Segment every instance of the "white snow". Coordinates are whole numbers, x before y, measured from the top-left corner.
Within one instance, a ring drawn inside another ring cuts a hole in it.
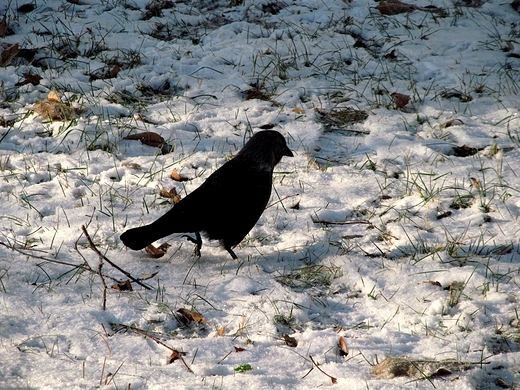
[[[253,389],[398,389],[402,388],[481,389],[517,388],[520,381],[519,255],[520,87],[520,15],[505,1],[413,2],[420,7],[435,5],[446,13],[420,11],[390,16],[380,14],[375,1],[175,1],[158,16],[144,17],[148,1],[44,1],[28,13],[17,12],[20,1],[0,5],[9,29],[0,50],[18,42],[20,49],[38,49],[32,64],[19,56],[0,68],[0,381],[0,388],[61,389],[91,388],[146,389],[244,388]],[[124,230],[154,221],[171,207],[170,201],[159,196],[159,190],[174,188],[184,197],[242,147],[249,136],[267,124],[283,134],[296,157],[286,158],[276,167],[272,200],[256,226],[236,249],[238,263],[214,242],[204,242],[201,259],[192,256],[193,245],[177,234],[161,240],[172,245],[162,259],[126,249],[118,237]],[[475,363],[468,369],[426,379],[376,377],[371,368],[387,356],[440,361],[447,359]],[[53,90],[61,93],[63,101],[80,110],[76,119],[49,121],[31,110]],[[80,227],[84,226],[103,255],[136,278],[145,278],[150,291],[132,282],[133,291],[117,291],[109,286],[129,278],[104,261],[101,269],[107,286],[105,311],[99,257],[90,247]],[[367,120],[330,129],[320,121],[315,110],[340,110],[348,107],[367,112]],[[172,148],[171,154],[122,137],[144,131],[158,132]],[[182,323],[180,307],[203,314],[206,323]],[[116,62],[121,69],[115,78],[92,79],[90,74],[112,70]],[[398,109],[390,95],[395,92],[412,96],[405,108]],[[38,85],[18,85],[26,72],[43,77]],[[247,91],[256,88],[271,99],[246,99]],[[171,352],[164,344],[187,355],[167,365]],[[180,183],[169,179],[173,168],[191,180]],[[461,156],[453,147],[479,148],[475,155]],[[350,355],[340,356],[337,345],[340,337],[345,339]],[[298,340],[295,348],[283,339],[288,336]],[[235,371],[248,363],[253,370]],[[313,366],[312,360],[337,383]],[[87,262],[93,272],[80,268]],[[123,330],[121,324],[141,331]]]

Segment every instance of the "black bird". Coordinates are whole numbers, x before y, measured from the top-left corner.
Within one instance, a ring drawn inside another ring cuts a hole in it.
[[[294,156],[283,137],[278,131],[266,130],[254,134],[237,155],[210,175],[204,183],[180,201],[168,212],[151,224],[128,230],[119,236],[125,245],[134,250],[139,250],[159,239],[174,233],[194,233],[196,238],[185,236],[190,241],[196,244],[195,253],[199,257],[202,244],[200,231],[211,240],[219,240],[222,247],[228,251],[234,260],[237,257],[232,248],[239,244],[256,223],[265,209],[271,195],[273,170],[283,156]]]

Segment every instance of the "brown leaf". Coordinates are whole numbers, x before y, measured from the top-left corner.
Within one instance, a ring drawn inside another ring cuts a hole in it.
[[[2,116],[0,116],[0,127],[4,127],[7,128],[13,126],[15,122],[16,124],[16,119],[6,119]]]
[[[504,41],[504,45],[502,49],[503,52],[509,52],[514,51],[514,46],[512,42],[508,40],[506,41]]]
[[[167,243],[164,243],[162,244],[157,248],[164,251],[165,252],[167,252],[168,248],[172,246],[171,245]]]
[[[37,74],[27,73],[23,73],[23,77],[24,77],[23,81],[21,81],[15,84],[17,86],[21,86],[29,84],[31,84],[35,86],[38,85],[43,78]]]
[[[33,3],[26,3],[18,7],[17,11],[23,13],[27,13],[31,12],[36,9],[36,7],[35,3],[31,2]]]
[[[7,33],[8,27],[7,21],[5,15],[4,17],[0,23],[0,37],[5,37],[6,33]]]
[[[110,78],[116,78],[121,69],[118,65],[114,65],[114,67],[110,69],[109,76],[110,74]]]
[[[401,109],[405,107],[410,101],[411,100],[411,96],[395,92],[390,95],[393,97],[395,105],[397,109]]]
[[[141,170],[141,166],[137,163],[131,162],[124,162],[123,161],[122,166],[125,167],[135,170]]]
[[[282,336],[286,345],[290,347],[296,347],[298,346],[298,342],[295,338],[290,336],[286,334],[283,334]]]
[[[57,92],[53,90],[49,92],[47,96],[47,100],[51,101],[52,102],[61,103],[61,95]]]
[[[385,54],[383,57],[388,60],[391,61],[396,61],[397,59],[397,54],[395,49],[394,49],[389,53]]]
[[[444,129],[455,125],[461,125],[465,123],[459,119],[452,119],[443,123],[440,127]]]
[[[464,146],[455,146],[452,148],[453,152],[456,157],[466,157],[474,155],[480,150],[477,148],[470,147],[466,145],[462,145]]]
[[[294,111],[292,112],[295,112],[297,114],[303,114],[306,112],[302,109],[300,108],[296,108],[292,110]]]
[[[127,281],[117,283],[112,286],[111,287],[111,288],[122,291],[133,291],[133,289],[130,281],[129,280],[125,280]]]
[[[181,200],[181,197],[177,192],[175,188],[170,189],[169,191],[164,188],[162,188],[159,195],[162,197],[170,199],[172,199],[175,205],[176,204]]]
[[[472,177],[470,177],[471,182],[472,180],[472,185],[478,190],[480,190],[482,188],[480,183],[476,178]]]
[[[185,181],[189,181],[190,179],[184,176],[180,175],[176,169],[173,169],[170,176],[173,180],[181,182]]]
[[[12,45],[6,44],[2,44],[1,46],[3,50],[0,54],[0,66],[4,66],[4,67],[9,65],[19,52],[19,47],[18,43]]]
[[[340,337],[338,342],[339,354],[341,356],[348,356],[349,352],[346,341],[345,340],[343,337]]]
[[[167,360],[167,364],[170,364],[177,360],[186,355],[186,352],[176,351],[178,350],[172,350],[172,352],[170,356]]]
[[[244,348],[234,346],[235,352],[238,352],[236,353],[246,351],[246,349]]]
[[[222,337],[225,331],[225,329],[226,328],[222,327],[218,330],[217,335],[220,337]]]
[[[53,101],[46,99],[38,103],[33,106],[32,109],[41,116],[49,120],[57,120],[59,121],[70,120],[74,118],[78,112],[77,110],[65,103]]]
[[[296,203],[291,206],[290,205],[290,209],[299,210],[300,208],[300,201],[297,201]]]
[[[512,0],[514,1],[510,4],[512,8],[516,11],[520,13],[520,0]]]
[[[144,144],[150,146],[157,147],[161,147],[164,143],[165,141],[163,137],[158,134],[154,132],[141,132],[143,133],[130,134],[123,138],[123,139],[128,140],[139,140]]]
[[[427,280],[429,281],[424,281],[423,283],[427,284],[436,285],[434,286],[442,287],[441,283],[437,281]]]
[[[187,321],[185,322],[207,323],[206,320],[203,315],[194,311],[191,311],[187,309],[183,308],[180,309],[176,311],[181,314],[184,319]]]
[[[417,6],[399,1],[400,0],[389,0],[387,1],[383,1],[377,6],[374,8],[378,9],[381,14],[386,15],[395,15],[403,13],[407,13],[412,12],[418,9]]]
[[[163,257],[166,253],[166,251],[160,248],[156,248],[155,246],[150,244],[151,245],[149,245],[145,247],[145,251],[154,258],[159,258]]]

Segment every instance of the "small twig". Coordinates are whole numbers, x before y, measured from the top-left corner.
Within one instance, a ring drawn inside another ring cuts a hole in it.
[[[183,363],[189,372],[194,373],[192,369],[188,366],[182,355],[176,350],[160,340],[156,337],[139,328],[138,328],[131,326],[118,323],[112,323],[113,326],[118,326],[123,328],[137,333],[149,338],[158,344],[163,346],[173,352],[178,353],[178,357]]]
[[[333,384],[337,384],[337,378],[334,377],[324,372],[314,360],[312,356],[310,354],[309,357],[312,362],[317,369],[325,375],[330,378]]]
[[[0,245],[26,256],[38,259],[57,264],[63,265],[80,268],[95,273],[97,273],[97,271],[93,270],[87,265],[70,263],[66,262],[60,261],[46,257],[32,254],[33,253],[28,253],[22,250],[10,245],[8,245],[0,241]]]
[[[82,229],[82,230],[84,234],[88,241],[90,248],[103,260],[121,272],[130,279],[143,287],[148,290],[152,290],[153,288],[143,283],[138,279],[134,278],[130,273],[124,270],[118,266],[101,253],[97,248],[93,242],[86,229],[84,225],[83,224]]]
[[[371,223],[368,221],[360,220],[356,220],[336,221],[325,220],[319,219],[311,218],[313,223],[327,225],[343,225],[362,224],[366,224],[370,225]]]
[[[88,263],[84,258],[76,247],[76,249],[81,256],[84,260],[84,264],[76,264],[57,260],[47,257],[27,252],[14,246],[10,245],[0,242],[0,246],[1,245],[9,249],[28,257],[45,261],[50,263],[82,269],[82,270],[91,272],[92,273],[99,274],[99,271],[92,269]],[[103,275],[105,278],[108,277],[116,282],[120,282],[120,280],[107,275]],[[140,280],[146,280],[150,278],[156,276],[157,272],[150,277],[143,279],[137,279]]]
[[[194,363],[194,361],[196,357],[198,352],[198,348],[197,348],[194,353],[194,355],[191,362],[192,366]]]
[[[233,351],[231,351],[225,355],[219,362],[216,363],[219,364],[227,358]]]
[[[102,282],[103,286],[103,297],[102,310],[105,311],[106,311],[106,302],[107,290],[107,286],[104,278],[102,272],[103,261],[101,260],[99,263],[98,269],[98,273]]]
[[[281,203],[287,199],[290,198],[295,197],[300,195],[299,193],[295,193],[297,194],[289,195],[281,199],[280,198],[275,202],[272,203],[265,207],[267,208],[264,209],[267,209],[279,203]]]
[[[125,362],[122,362],[115,372],[112,375],[111,373],[107,374],[107,378],[105,380],[105,385],[109,385],[110,383],[118,372],[124,363]],[[110,375],[110,379],[108,381],[108,379]]]
[[[108,351],[111,357],[112,354],[112,351],[110,346],[108,342],[108,338],[110,337],[104,325],[104,324],[101,323],[101,325],[104,331],[104,336],[100,333],[98,333],[102,339],[105,343],[107,347]]]

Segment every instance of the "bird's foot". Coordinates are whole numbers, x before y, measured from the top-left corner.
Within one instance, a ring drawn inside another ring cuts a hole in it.
[[[234,260],[238,259],[237,255],[234,252],[231,248],[225,248]]]
[[[194,256],[201,258],[201,254],[200,250],[202,246],[202,240],[199,232],[195,232],[196,239],[188,235],[184,235],[181,237],[186,237],[187,240],[195,244],[194,252]]]

